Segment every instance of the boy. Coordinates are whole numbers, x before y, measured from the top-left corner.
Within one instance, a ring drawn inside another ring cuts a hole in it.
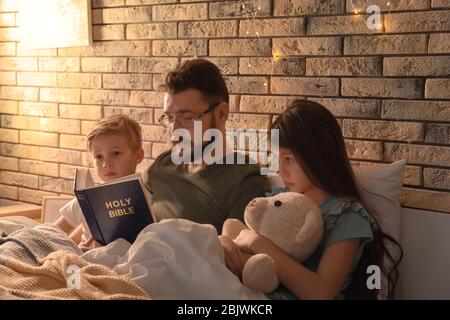
[[[96,172],[100,179],[105,182],[135,173],[137,165],[143,161],[144,153],[142,146],[142,138],[141,129],[138,123],[134,120],[125,115],[113,115],[98,122],[91,132],[87,135],[87,144],[90,155],[93,159]],[[84,247],[89,246],[92,241],[92,237],[80,207],[78,203],[77,199],[73,199],[67,205],[60,209],[61,217],[56,221],[56,225],[69,235],[74,242]]]

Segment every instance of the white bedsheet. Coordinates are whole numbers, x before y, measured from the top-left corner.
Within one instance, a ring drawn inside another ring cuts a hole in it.
[[[93,249],[81,256],[91,262],[103,264],[132,280],[147,292],[153,299],[267,299],[262,293],[252,290],[242,285],[238,278],[227,269],[224,263],[223,251],[218,240],[215,228],[210,225],[194,223],[188,220],[176,219],[171,219],[147,226],[138,236],[133,245],[122,239],[118,239],[105,247]]]
[[[203,225],[180,219],[171,219],[147,226],[138,236],[136,240],[132,245],[125,240],[119,239],[104,247],[92,249],[81,256],[88,261],[104,265],[129,278],[142,288],[154,299],[267,299],[262,293],[252,290],[242,285],[238,278],[225,267],[223,251],[218,240],[215,228],[210,225]],[[0,227],[7,228],[11,232],[25,226],[33,228],[36,224],[31,221],[20,221],[14,220],[0,221]],[[57,241],[71,241],[58,227],[49,225],[39,225],[38,227],[55,234],[51,239]]]

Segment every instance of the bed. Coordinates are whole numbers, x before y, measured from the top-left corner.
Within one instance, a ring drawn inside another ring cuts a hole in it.
[[[92,249],[84,254],[66,234],[52,223],[41,224],[26,217],[10,217],[0,220],[0,231],[9,238],[15,240],[0,245],[0,299],[14,298],[49,299],[120,299],[193,299],[202,300],[207,299],[232,300],[241,299],[262,300],[266,298],[263,294],[245,287],[225,266],[223,252],[217,236],[216,230],[212,225],[200,224],[181,219],[164,220],[143,229],[132,245],[123,239],[118,239],[103,247]],[[79,279],[71,287],[72,274],[77,268]],[[85,291],[72,290],[81,288]],[[17,296],[11,297],[12,291]]]
[[[225,268],[223,261],[223,254],[217,239],[217,234],[212,226],[194,224],[183,220],[173,220],[147,227],[133,245],[119,239],[105,247],[94,249],[80,256],[89,263],[101,265],[132,281],[144,290],[151,298],[160,299],[265,299],[264,295],[242,286],[238,279]],[[400,190],[402,186],[403,171],[406,161],[400,161],[395,163],[367,170],[356,170],[357,176],[365,202],[371,206],[372,212],[378,215],[378,220],[401,244],[405,255],[400,266],[400,283],[396,291],[396,299],[450,299],[450,278],[447,274],[450,269],[450,254],[448,247],[450,240],[450,215],[445,213],[400,207]],[[22,217],[10,217],[11,228],[39,225],[36,221]],[[274,187],[280,187],[280,176],[273,175],[269,178]]]
[[[448,274],[450,267],[450,254],[447,247],[450,242],[450,215],[444,213],[407,208],[402,208],[401,215],[400,242],[404,251],[404,258],[400,266],[400,275],[401,281],[396,292],[396,299],[450,299],[450,278]],[[115,263],[124,259],[124,253],[129,247],[123,243],[116,243],[107,249],[95,249],[84,256],[91,262],[101,263],[113,269]],[[157,292],[158,298],[164,299],[173,298],[182,298],[191,293],[195,286],[191,285],[187,287],[185,292],[174,295],[170,291],[174,289],[174,285],[177,281],[187,282],[185,270],[176,281],[171,277],[166,292]],[[145,269],[129,271],[133,268],[132,264],[123,264],[120,268],[115,269],[145,287],[153,284],[145,284]],[[3,219],[16,224],[17,228],[21,226],[37,226],[37,222],[28,218],[20,217],[9,217]],[[250,298],[251,294],[246,293],[238,294],[241,290],[238,283],[234,282],[234,287],[229,288],[229,292],[233,293],[227,298]],[[215,281],[208,289],[210,294],[214,291],[211,287],[219,282]],[[197,298],[213,298],[211,296],[193,296]],[[214,298],[225,295],[222,291]],[[176,268],[172,268],[170,274],[176,272]],[[160,274],[155,276],[161,278]]]

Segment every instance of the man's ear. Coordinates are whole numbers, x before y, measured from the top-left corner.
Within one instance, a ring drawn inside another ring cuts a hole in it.
[[[224,123],[227,119],[228,121],[229,111],[229,104],[226,102],[222,102],[218,107],[218,112],[219,122],[223,122]]]
[[[144,151],[142,147],[136,152],[136,163],[138,164],[142,162],[144,157]]]

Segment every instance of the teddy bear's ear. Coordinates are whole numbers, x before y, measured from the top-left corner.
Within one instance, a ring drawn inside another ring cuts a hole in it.
[[[244,215],[244,219],[245,223],[250,229],[258,231],[260,227],[261,221],[263,220],[265,212],[269,203],[269,198],[256,198],[250,201],[245,210]]]

